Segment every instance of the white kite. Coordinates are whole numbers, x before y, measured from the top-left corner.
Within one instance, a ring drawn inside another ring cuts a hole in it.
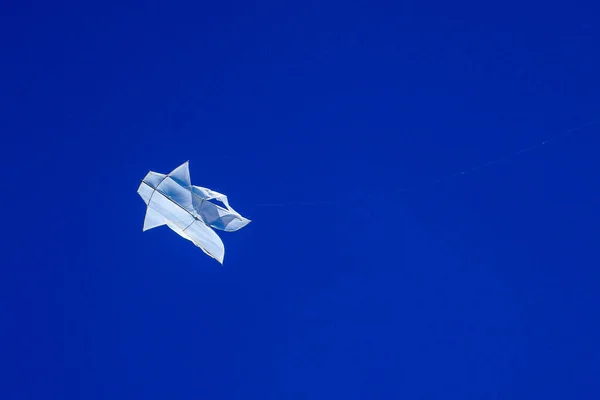
[[[251,221],[243,217],[230,206],[226,195],[221,194],[206,188],[191,185],[188,161],[166,175],[150,171],[142,181],[138,189],[138,193],[142,198],[147,206],[143,229],[145,231],[162,225],[166,225],[181,236],[191,241],[207,254],[223,264],[224,252],[224,244],[212,228],[229,232],[236,231],[247,225]]]

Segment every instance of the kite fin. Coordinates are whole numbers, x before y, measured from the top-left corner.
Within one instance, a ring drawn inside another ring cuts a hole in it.
[[[189,170],[189,161],[187,161],[181,165],[170,172],[168,176],[180,185],[186,188],[191,189],[191,182]]]
[[[144,221],[143,230],[144,231],[166,224],[166,220],[161,214],[151,207],[147,207],[146,213]]]

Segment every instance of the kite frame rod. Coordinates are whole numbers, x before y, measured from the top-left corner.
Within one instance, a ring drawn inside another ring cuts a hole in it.
[[[161,194],[171,202],[176,205],[187,213],[195,219],[193,220],[199,221],[203,223],[208,226],[204,221],[198,218],[188,210],[175,201],[169,196],[161,191],[158,192]],[[153,189],[153,192],[148,201],[147,208],[148,209],[150,202],[151,199],[154,194],[158,189],[153,187],[147,183],[143,180],[141,182],[147,186]]]

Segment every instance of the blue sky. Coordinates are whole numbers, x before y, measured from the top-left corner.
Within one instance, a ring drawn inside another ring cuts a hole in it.
[[[600,54],[599,5],[594,2],[378,2],[105,2],[97,4],[7,1],[1,5],[0,158],[3,169],[4,240],[0,295],[2,399],[533,399],[595,399],[600,397],[599,242],[600,169],[598,124],[540,146],[541,141],[598,119]],[[238,232],[221,234],[227,250],[223,267],[165,227],[141,233],[145,207],[135,190],[147,171],[167,172],[189,159],[192,182],[227,194],[234,208],[254,222]],[[532,150],[507,160],[502,157],[531,146]],[[470,169],[494,160],[502,160],[480,169]]]

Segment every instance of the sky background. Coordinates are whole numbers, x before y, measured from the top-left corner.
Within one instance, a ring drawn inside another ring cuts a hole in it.
[[[596,124],[541,146],[541,141],[600,118],[600,6],[598,2],[332,2],[47,2],[7,0],[0,7],[0,151],[3,223],[0,287],[0,399],[600,399],[599,288],[600,127]],[[168,172],[189,159],[192,183],[226,193],[235,209],[254,222],[238,232],[221,234],[227,251],[223,267],[164,226],[142,233],[145,205],[135,190],[147,171]],[[530,147],[534,149],[479,169],[470,169]]]

